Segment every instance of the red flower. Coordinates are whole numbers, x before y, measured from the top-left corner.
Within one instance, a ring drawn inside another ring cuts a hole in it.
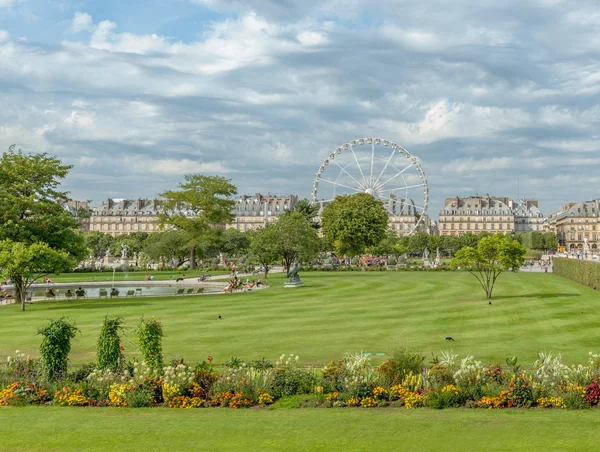
[[[210,362],[212,362],[213,358],[212,356],[208,355],[207,360]]]
[[[120,349],[121,350],[122,350],[123,352],[124,348],[121,344]]]

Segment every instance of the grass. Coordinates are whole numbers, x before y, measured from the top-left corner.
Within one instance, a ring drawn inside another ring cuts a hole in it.
[[[597,450],[597,432],[600,427],[599,411],[518,410],[502,411],[478,410],[461,410],[349,409],[253,410],[209,409],[180,410],[158,409],[99,409],[47,407],[0,408],[2,423],[1,450],[39,451],[163,450],[286,450],[303,451],[351,450],[355,451],[396,450],[426,451],[430,450],[459,451],[470,450],[503,451],[509,450],[534,451]]]
[[[74,341],[71,355],[74,362],[93,361],[101,322],[105,315],[122,316],[129,327],[124,345],[129,358],[136,356],[133,329],[141,316],[160,318],[165,326],[164,348],[166,359],[184,357],[189,361],[200,361],[210,354],[220,364],[233,355],[247,360],[265,357],[274,361],[282,353],[300,354],[300,364],[321,365],[348,352],[387,352],[396,343],[401,343],[428,356],[450,349],[462,355],[470,353],[487,363],[504,363],[506,357],[517,355],[520,361],[530,366],[539,351],[561,352],[566,362],[587,362],[587,351],[600,351],[600,298],[597,292],[555,275],[539,273],[503,274],[497,284],[493,305],[489,305],[475,279],[465,272],[380,272],[358,273],[313,272],[301,274],[306,286],[299,289],[283,289],[284,275],[270,275],[271,289],[242,294],[138,299],[60,301],[50,301],[29,305],[24,313],[16,306],[0,306],[1,328],[0,355],[13,354],[16,349],[37,356],[41,338],[34,333],[51,318],[70,316],[83,331]],[[454,337],[454,342],[444,341],[447,336]]]
[[[155,280],[174,280],[185,274],[187,279],[197,279],[202,274],[206,274],[211,276],[224,275],[229,273],[226,271],[212,271],[208,270],[182,271],[153,271],[142,272],[125,272],[117,271],[114,273],[115,281],[144,281],[146,275],[153,275]],[[99,282],[112,281],[113,277],[112,271],[107,272],[94,272],[87,273],[81,272],[56,275],[50,275],[50,279],[55,283],[87,282],[94,281]]]

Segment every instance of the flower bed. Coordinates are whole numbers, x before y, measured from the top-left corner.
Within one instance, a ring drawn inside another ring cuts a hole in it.
[[[506,365],[485,365],[470,355],[462,358],[450,353],[442,353],[429,368],[423,365],[424,357],[405,349],[393,351],[390,360],[378,366],[372,364],[369,357],[361,353],[346,356],[321,368],[300,367],[298,355],[282,355],[274,364],[265,359],[248,363],[233,357],[217,368],[209,355],[203,363],[189,365],[182,359],[163,366],[161,343],[157,341],[151,365],[144,362],[126,362],[118,356],[110,362],[110,368],[100,369],[96,363],[90,363],[76,369],[60,368],[49,372],[47,362],[27,357],[18,352],[0,363],[0,406],[49,404],[61,406],[199,408],[219,407],[237,409],[268,406],[288,397],[301,396],[300,406],[373,408],[390,407],[440,409],[454,407],[501,409],[521,408],[576,409],[597,407],[600,402],[600,355],[590,353],[588,363],[570,366],[563,364],[560,355],[540,353],[539,358],[527,371],[522,370],[516,358],[506,359]],[[162,328],[157,328],[157,337],[162,336]],[[145,323],[159,326],[156,320]],[[114,349],[120,349],[117,341]]]

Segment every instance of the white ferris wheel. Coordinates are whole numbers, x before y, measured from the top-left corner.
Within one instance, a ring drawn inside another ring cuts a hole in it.
[[[337,148],[327,156],[319,168],[313,184],[312,203],[322,207],[333,200],[338,196],[359,193],[367,193],[382,201],[387,211],[392,224],[403,224],[407,236],[414,234],[424,222],[429,200],[429,191],[426,178],[418,159],[401,146],[393,142],[379,138],[360,138],[346,143]]]

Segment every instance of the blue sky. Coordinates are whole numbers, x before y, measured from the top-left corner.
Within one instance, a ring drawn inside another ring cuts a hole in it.
[[[0,0],[0,149],[15,143],[25,151],[53,153],[76,166],[66,184],[74,198],[100,200],[107,197],[150,197],[177,184],[186,173],[221,174],[232,179],[241,192],[297,193],[309,197],[316,169],[332,149],[356,137],[379,136],[399,143],[419,158],[430,185],[432,217],[436,218],[445,197],[488,193],[499,196],[538,198],[544,214],[555,211],[568,202],[599,197],[600,47],[600,7],[592,0],[452,1],[374,0],[182,0],[108,1]]]

